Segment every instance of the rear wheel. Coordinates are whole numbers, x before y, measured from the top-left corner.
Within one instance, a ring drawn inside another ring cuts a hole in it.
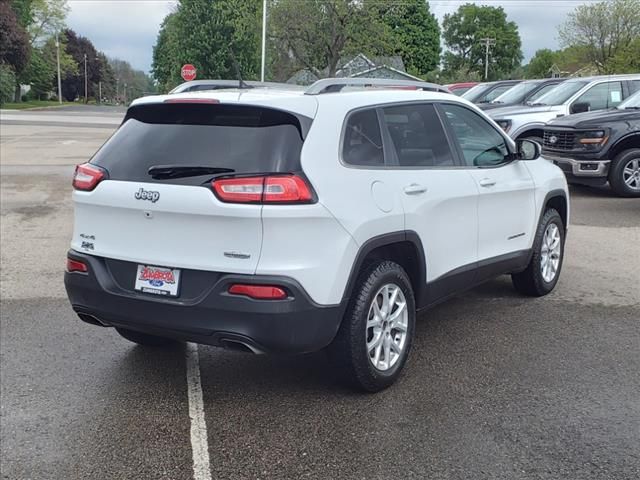
[[[416,316],[414,294],[407,274],[400,265],[389,261],[381,261],[368,266],[359,276],[353,295],[344,317],[337,335],[329,349],[329,353],[352,385],[367,391],[374,392],[388,387],[396,381],[408,357],[414,333]]]
[[[612,189],[617,195],[628,197],[640,197],[640,149],[634,148],[622,152],[615,157],[612,162],[609,174],[609,182]]]
[[[542,296],[551,293],[558,281],[563,261],[565,232],[561,216],[555,209],[548,209],[542,218],[537,230],[533,246],[533,252],[528,266],[523,272],[512,274],[512,281],[515,288],[520,293],[531,296]]]
[[[167,338],[146,334],[139,332],[122,328],[116,327],[116,331],[124,338],[132,342],[145,346],[163,346],[173,344],[176,342]]]

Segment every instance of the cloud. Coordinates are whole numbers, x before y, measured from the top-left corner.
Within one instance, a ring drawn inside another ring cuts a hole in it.
[[[149,72],[151,67],[152,51],[161,24],[166,15],[174,9],[176,1],[172,0],[69,0],[70,13],[67,18],[67,25],[77,33],[90,39],[96,48],[111,57],[115,57],[128,61],[135,68]]]
[[[151,67],[152,53],[160,26],[165,16],[175,8],[178,0],[68,0],[70,11],[67,21],[68,26],[78,33],[90,39],[97,49],[112,57],[116,57],[128,61],[135,68],[149,72]],[[508,19],[517,23],[522,41],[525,64],[537,50],[543,48],[557,49],[559,47],[557,37],[557,26],[564,22],[567,14],[575,8],[579,2],[575,0],[480,0],[474,3],[503,7],[507,13]],[[430,3],[431,9],[441,24],[445,14],[451,13],[468,0],[436,0]]]

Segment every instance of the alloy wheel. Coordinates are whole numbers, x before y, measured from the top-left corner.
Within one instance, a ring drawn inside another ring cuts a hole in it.
[[[369,359],[374,368],[380,371],[386,371],[393,367],[401,357],[407,345],[408,325],[409,318],[406,298],[401,288],[397,285],[390,283],[379,289],[373,299],[368,312],[366,328],[366,346]]]
[[[553,281],[557,274],[560,262],[561,250],[561,237],[559,227],[554,223],[550,223],[547,227],[544,233],[541,249],[541,255],[540,266],[542,276],[545,282],[549,283]]]
[[[640,191],[640,159],[636,158],[628,161],[625,165],[623,169],[623,179],[625,184],[631,189],[635,191]]]

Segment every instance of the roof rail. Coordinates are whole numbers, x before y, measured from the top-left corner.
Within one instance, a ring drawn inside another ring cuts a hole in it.
[[[315,95],[329,93],[339,92],[346,87],[374,87],[388,87],[402,89],[411,89],[447,93],[451,93],[447,88],[437,84],[419,81],[373,78],[327,78],[316,81],[304,92],[308,95]]]

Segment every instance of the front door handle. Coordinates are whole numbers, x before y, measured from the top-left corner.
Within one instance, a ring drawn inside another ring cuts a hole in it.
[[[485,187],[491,187],[495,185],[496,183],[496,181],[488,178],[485,178],[479,181],[480,186]]]
[[[404,187],[404,193],[408,195],[417,195],[425,193],[427,191],[427,187],[417,184],[414,183]]]

